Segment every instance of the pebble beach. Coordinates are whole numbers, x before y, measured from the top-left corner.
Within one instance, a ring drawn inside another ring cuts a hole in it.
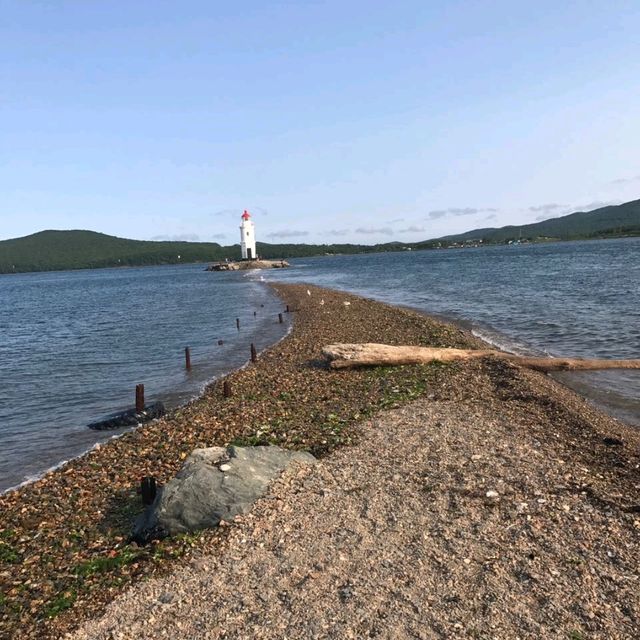
[[[320,353],[324,345],[339,342],[373,342],[441,347],[479,348],[484,345],[461,329],[405,309],[314,286],[275,284],[275,290],[292,311],[293,327],[289,336],[228,377],[233,396],[224,399],[219,379],[198,399],[160,420],[114,439],[31,484],[0,497],[1,635],[8,638],[365,638],[634,638],[640,636],[640,441],[638,431],[610,417],[547,376],[490,358],[474,362],[330,371]],[[143,508],[136,488],[144,475],[167,483],[193,448],[230,445],[272,444],[306,450],[321,458],[317,466],[287,470],[250,514],[213,530],[139,547],[128,542],[132,521]]]

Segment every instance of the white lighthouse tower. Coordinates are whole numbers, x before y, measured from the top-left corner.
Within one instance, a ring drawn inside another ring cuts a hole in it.
[[[257,258],[256,251],[255,231],[254,224],[249,213],[246,209],[241,217],[242,221],[240,228],[241,236],[241,255],[243,260],[252,260]]]

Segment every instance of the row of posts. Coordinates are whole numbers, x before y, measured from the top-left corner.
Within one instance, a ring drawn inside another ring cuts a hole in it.
[[[137,384],[135,390],[135,408],[138,413],[144,411],[145,403],[145,391],[144,384]],[[192,369],[190,346],[185,347],[185,369],[188,371]],[[228,380],[224,380],[223,385],[223,396],[228,399],[232,394],[230,384]],[[251,362],[255,363],[257,360],[257,351],[253,342],[250,346]],[[278,320],[281,325],[284,322],[283,313],[278,313]],[[240,329],[240,318],[236,318],[236,325],[238,332]],[[286,312],[289,313],[291,308],[286,304]],[[218,346],[223,344],[223,340],[218,340]],[[258,314],[254,311],[254,317]]]

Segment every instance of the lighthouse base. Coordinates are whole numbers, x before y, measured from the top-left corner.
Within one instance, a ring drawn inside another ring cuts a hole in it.
[[[205,270],[208,271],[230,271],[241,270],[260,269],[283,268],[289,267],[290,265],[286,260],[244,260],[243,261],[233,262],[220,262],[209,265]]]

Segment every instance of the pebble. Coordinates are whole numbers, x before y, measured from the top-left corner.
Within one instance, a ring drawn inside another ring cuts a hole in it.
[[[486,497],[490,499],[497,499],[500,497],[498,492],[494,490],[490,490],[485,493]]]
[[[225,472],[230,470],[231,469],[231,465],[227,464],[223,464],[219,466],[220,471],[221,471]]]

